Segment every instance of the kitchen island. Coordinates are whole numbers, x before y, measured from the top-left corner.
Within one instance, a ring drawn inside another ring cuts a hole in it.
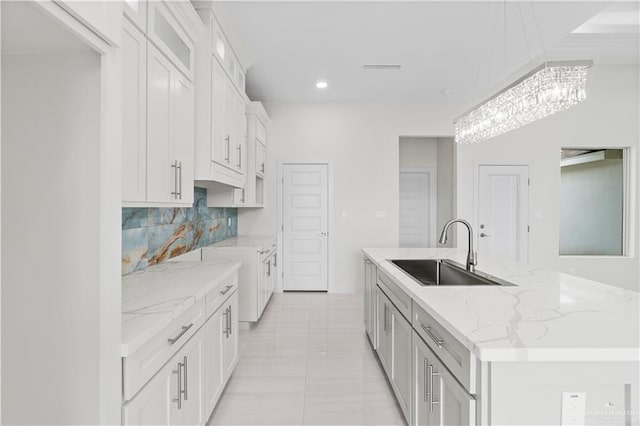
[[[445,258],[464,264],[466,252],[453,249],[393,249],[364,249],[367,284],[365,288],[365,313],[368,332],[384,366],[384,341],[390,339],[395,344],[393,333],[402,328],[394,324],[405,321],[413,327],[411,338],[411,376],[409,380],[389,378],[397,396],[405,401],[405,415],[411,424],[439,424],[453,418],[464,424],[638,424],[638,362],[640,358],[638,331],[638,293],[553,271],[520,265],[496,263],[480,258],[477,270],[514,284],[510,286],[423,286],[392,263],[389,259],[422,259]],[[426,343],[433,359],[440,361],[442,372],[434,374],[435,366],[420,355],[420,347]],[[461,412],[448,412],[447,398],[455,400],[465,419],[456,416]],[[448,374],[455,376],[451,389],[457,391],[448,395],[443,378]],[[403,297],[411,300],[410,309],[403,305]]]

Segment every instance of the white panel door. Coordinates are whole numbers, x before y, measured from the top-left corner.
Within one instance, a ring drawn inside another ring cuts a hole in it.
[[[434,246],[434,233],[432,229],[432,219],[435,219],[435,186],[431,181],[434,175],[428,171],[406,171],[400,170],[399,195],[399,247],[427,247]]]
[[[282,257],[283,271],[283,290],[327,291],[328,285],[328,166],[324,164],[309,165],[305,164],[289,164],[283,166],[283,246],[284,252]]]
[[[503,261],[527,262],[528,258],[528,166],[479,165],[478,225],[477,236],[479,241],[478,252],[480,256]]]

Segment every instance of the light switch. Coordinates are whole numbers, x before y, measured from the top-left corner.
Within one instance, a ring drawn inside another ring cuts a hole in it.
[[[229,216],[228,221],[228,225],[229,227],[232,226],[232,220]]]
[[[561,426],[585,426],[586,399],[586,393],[582,392],[562,392],[562,403]]]

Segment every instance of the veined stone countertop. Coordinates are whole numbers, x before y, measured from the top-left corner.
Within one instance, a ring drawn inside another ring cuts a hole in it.
[[[204,249],[219,248],[250,248],[254,247],[257,249],[263,249],[275,244],[276,244],[276,236],[250,236],[240,236],[232,237],[211,245],[202,248]]]
[[[122,277],[122,335],[121,356],[127,357],[154,336],[228,277],[240,268],[240,262],[219,261],[197,262],[175,262],[169,261]]]
[[[488,261],[480,257],[475,269],[512,283],[516,286],[422,286],[388,260],[395,259],[449,258],[464,266],[467,252],[454,249],[427,249],[386,248],[382,249],[363,249],[364,254],[384,272],[395,280],[414,301],[436,319],[453,335],[482,361],[640,361],[639,336],[639,293],[632,291],[546,269],[534,268],[521,264],[506,264]]]

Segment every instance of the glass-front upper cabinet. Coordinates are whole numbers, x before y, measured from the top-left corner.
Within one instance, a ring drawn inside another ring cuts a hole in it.
[[[125,15],[138,29],[144,33],[146,33],[147,29],[147,0],[125,0],[123,3],[123,10]]]
[[[171,2],[155,1],[149,3],[148,10],[148,37],[189,80],[193,81],[194,58],[195,52],[194,53],[196,39],[198,35],[198,30],[189,25],[182,26],[170,8]]]

